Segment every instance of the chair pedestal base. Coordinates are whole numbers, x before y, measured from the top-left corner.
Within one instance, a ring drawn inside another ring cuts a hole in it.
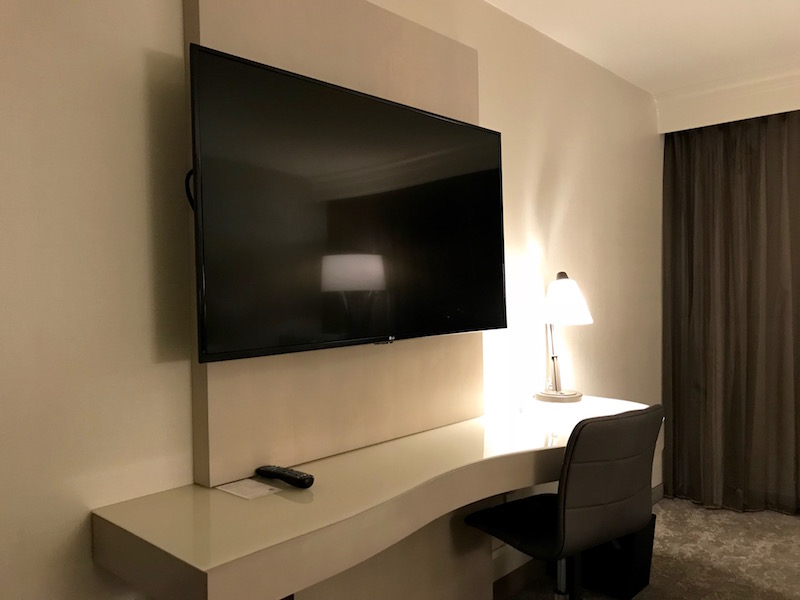
[[[639,531],[609,543],[593,548],[582,553],[582,580],[585,588],[598,591],[621,600],[630,600],[649,584],[656,516],[652,515],[650,523]]]
[[[640,531],[588,550],[582,553],[557,562],[548,562],[546,570],[550,577],[556,577],[555,599],[581,600],[584,589],[600,592],[618,600],[630,600],[649,584],[656,516],[652,514],[650,523]]]
[[[582,572],[582,555],[579,554],[555,561],[550,561],[546,562],[546,572],[551,577],[555,577],[556,581],[556,585],[554,591],[554,598],[562,600],[581,600],[583,595]]]

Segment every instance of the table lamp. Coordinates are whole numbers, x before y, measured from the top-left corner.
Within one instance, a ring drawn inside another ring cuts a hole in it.
[[[549,284],[545,301],[545,315],[546,333],[552,368],[552,389],[547,389],[535,394],[536,400],[555,402],[572,402],[579,401],[582,396],[581,392],[566,390],[561,389],[558,357],[555,346],[554,333],[554,326],[592,324],[593,320],[585,300],[576,282],[568,277],[565,272],[559,272],[555,280]]]
[[[351,291],[381,291],[386,289],[386,283],[383,258],[381,255],[367,254],[339,254],[322,256],[321,281],[321,288],[323,292],[330,291],[340,292]]]
[[[356,336],[367,335],[374,310],[375,295],[386,290],[386,279],[383,256],[372,254],[339,254],[322,256],[321,275],[321,291],[326,292],[338,292],[341,296],[346,324],[351,335]]]

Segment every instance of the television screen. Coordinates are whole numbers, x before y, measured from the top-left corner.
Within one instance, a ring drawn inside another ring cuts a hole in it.
[[[500,141],[499,133],[194,45],[190,49],[199,356],[203,362],[506,327]]]

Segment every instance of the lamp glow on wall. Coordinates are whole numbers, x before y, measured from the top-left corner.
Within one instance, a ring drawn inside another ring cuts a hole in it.
[[[581,392],[561,389],[560,374],[554,336],[554,326],[592,324],[593,320],[585,300],[576,282],[568,277],[565,272],[559,272],[555,280],[549,284],[545,301],[545,319],[552,372],[552,387],[537,393],[536,400],[556,402],[570,402],[579,401],[582,396]]]

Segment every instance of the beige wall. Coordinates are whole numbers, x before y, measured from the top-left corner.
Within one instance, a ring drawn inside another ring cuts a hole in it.
[[[565,329],[561,356],[564,385],[592,394],[652,403],[661,402],[661,147],[652,97],[480,0],[370,0],[478,50],[480,124],[502,132],[509,329],[484,334],[487,407],[524,403],[544,383],[546,359],[540,308],[545,286],[562,269],[579,282],[595,319],[594,325]]]
[[[140,0],[133,2],[13,0],[0,7],[2,160],[0,210],[0,469],[4,476],[0,502],[0,572],[4,596],[23,599],[112,599],[141,597],[90,564],[88,509],[191,481],[189,357],[193,324],[188,301],[190,262],[187,207],[182,192],[186,145],[181,7],[179,0]],[[566,332],[565,382],[591,393],[654,403],[660,399],[660,224],[661,150],[652,98],[478,0],[383,0],[373,2],[478,50],[480,123],[503,132],[508,286],[509,330],[484,336],[488,407],[525,402],[544,381],[544,340],[539,308],[544,284],[561,268],[579,281],[594,313],[595,325]]]
[[[189,283],[189,210],[181,188],[187,153],[183,71],[182,20],[180,0],[138,0],[134,2],[7,0],[0,5],[0,327],[0,597],[17,600],[102,599],[135,597],[128,588],[92,566],[88,511],[94,507],[191,482],[189,341],[191,320],[187,311]]]

